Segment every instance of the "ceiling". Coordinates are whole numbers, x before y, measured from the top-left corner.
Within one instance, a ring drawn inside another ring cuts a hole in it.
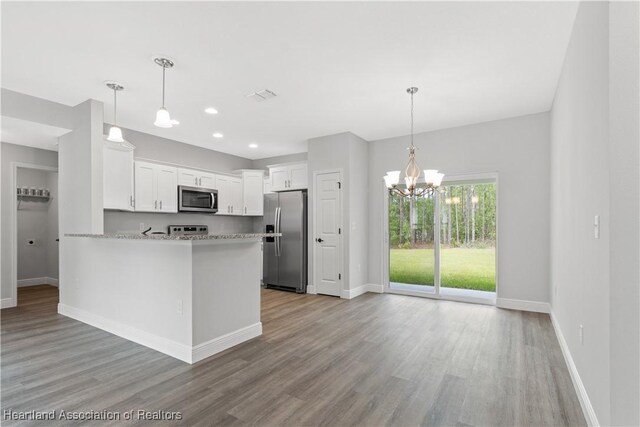
[[[57,151],[58,149],[58,138],[71,131],[68,129],[60,128],[43,124],[6,117],[2,117],[0,125],[2,141],[13,144],[22,145],[43,149]]]
[[[412,85],[420,88],[415,98],[416,132],[451,127],[550,110],[577,8],[574,2],[110,2],[2,2],[2,87],[73,106],[91,98],[105,102],[105,121],[112,122],[112,93],[104,85],[104,80],[116,80],[127,88],[118,96],[118,121],[121,126],[253,159],[306,151],[306,139],[350,130],[368,141],[409,133],[409,97],[404,90]],[[169,130],[152,126],[161,101],[161,70],[151,59],[160,53],[176,60],[176,66],[167,72],[167,108],[181,124]],[[245,96],[266,88],[278,94],[277,98],[257,103]],[[204,108],[211,106],[219,110],[217,115],[204,114]],[[211,137],[214,131],[224,133],[222,140]]]

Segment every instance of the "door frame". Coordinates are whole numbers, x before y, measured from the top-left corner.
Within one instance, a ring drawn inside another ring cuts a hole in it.
[[[11,291],[10,304],[5,307],[17,307],[17,189],[17,172],[18,168],[34,169],[49,172],[58,172],[58,168],[44,165],[20,162],[11,162],[10,187],[10,210],[9,215],[11,246]],[[58,187],[58,195],[59,193],[59,185]]]
[[[383,292],[388,293],[437,299],[452,301],[483,304],[486,305],[495,305],[498,297],[499,287],[498,267],[499,251],[499,177],[498,172],[485,172],[487,173],[462,174],[446,176],[441,185],[460,183],[458,184],[472,183],[475,181],[490,181],[494,182],[496,190],[496,241],[495,256],[496,299],[489,299],[461,296],[440,295],[440,287],[439,272],[440,268],[439,261],[440,256],[438,247],[434,252],[434,286],[435,292],[433,293],[391,289],[389,280],[390,262],[389,233],[388,190],[382,179],[381,184],[384,192],[383,194],[382,231],[383,236],[382,241],[382,268]],[[436,200],[436,210],[434,221],[438,221],[437,224],[440,228],[439,215],[440,206],[438,197]],[[439,231],[437,237],[433,239],[439,244]]]
[[[345,278],[344,269],[344,236],[346,231],[344,227],[344,194],[343,168],[335,168],[333,169],[328,169],[313,171],[312,176],[312,182],[309,186],[312,195],[313,213],[312,220],[309,222],[310,236],[308,236],[308,243],[311,247],[311,259],[313,260],[312,271],[312,277],[310,283],[307,288],[307,293],[312,294],[317,294],[316,285],[317,259],[315,240],[317,221],[317,205],[316,200],[317,194],[315,186],[317,177],[319,175],[333,173],[338,173],[341,186],[341,191],[339,191],[339,200],[340,204],[339,215],[339,226],[345,233],[340,233],[338,239],[339,246],[338,250],[339,256],[339,267],[342,277],[339,281],[341,293],[339,297],[343,299]]]

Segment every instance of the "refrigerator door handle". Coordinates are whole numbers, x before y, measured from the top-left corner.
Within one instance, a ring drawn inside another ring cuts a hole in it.
[[[275,233],[280,233],[281,231],[281,223],[280,225],[281,217],[281,208],[277,206],[276,210],[275,229]],[[276,256],[280,257],[281,253],[281,239],[280,235],[275,237],[276,249]]]

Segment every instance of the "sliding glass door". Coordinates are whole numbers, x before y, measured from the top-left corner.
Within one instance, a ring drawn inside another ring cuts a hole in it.
[[[390,288],[400,290],[431,293],[435,293],[435,283],[436,270],[435,253],[437,233],[437,227],[435,227],[435,216],[437,208],[437,201],[435,196],[427,197],[415,197],[410,199],[395,195],[389,197],[389,260],[389,282]]]
[[[452,181],[444,183],[436,194],[429,197],[404,198],[396,195],[388,195],[389,263],[389,291],[442,296],[494,299],[496,287],[496,249],[497,197],[495,180],[486,180]]]

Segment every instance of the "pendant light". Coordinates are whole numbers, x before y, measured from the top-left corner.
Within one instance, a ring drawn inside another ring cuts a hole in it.
[[[121,129],[117,125],[117,92],[125,89],[123,86],[116,82],[109,81],[105,83],[107,87],[113,90],[114,94],[114,107],[113,126],[110,127],[108,136],[107,138],[109,141],[121,143],[124,142]]]
[[[172,120],[168,111],[165,107],[165,77],[166,69],[174,67],[174,62],[170,59],[159,57],[154,58],[154,62],[158,65],[162,67],[162,107],[157,111],[155,120],[154,125],[158,127],[165,128],[170,128],[180,123],[175,120]]]
[[[416,147],[414,145],[414,135],[413,131],[414,123],[414,104],[413,99],[414,95],[419,89],[415,87],[411,87],[406,90],[411,96],[411,135],[409,151],[409,160],[406,168],[404,177],[406,189],[399,188],[398,185],[400,178],[401,171],[390,171],[384,176],[385,184],[389,190],[389,193],[411,198],[415,196],[427,196],[432,195],[441,184],[444,174],[432,169],[424,170],[425,187],[420,187],[418,183],[420,172],[415,156]]]

